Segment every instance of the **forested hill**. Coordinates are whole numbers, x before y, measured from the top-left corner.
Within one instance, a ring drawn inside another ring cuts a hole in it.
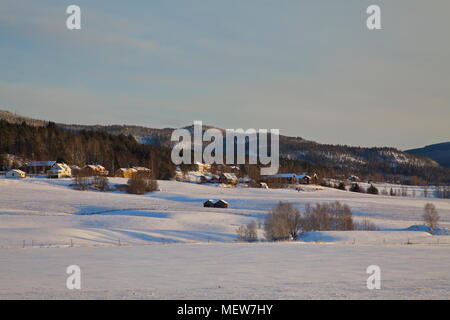
[[[145,166],[153,169],[156,177],[162,179],[173,176],[174,168],[170,158],[170,149],[166,147],[140,144],[131,135],[127,136],[122,134],[115,135],[99,131],[83,131],[74,132],[62,129],[50,122],[43,126],[35,126],[24,123],[19,124],[11,123],[5,120],[0,120],[0,154],[11,154],[26,160],[56,160],[74,165],[83,166],[87,164],[102,164],[112,172],[119,167]]]
[[[443,166],[450,168],[450,142],[443,143],[435,144],[421,148],[409,150],[405,152],[416,155],[419,155],[430,158],[434,160]]]
[[[2,126],[6,128],[10,125],[15,125],[14,129],[9,126],[9,133],[0,132],[0,134],[8,137],[6,143],[0,135],[0,153],[10,153],[30,159],[63,159],[72,164],[99,163],[104,165],[110,170],[115,168],[136,165],[150,166],[149,161],[157,161],[161,171],[160,175],[169,175],[173,167],[170,157],[171,139],[172,128],[159,129],[126,125],[103,125],[56,124],[41,120],[37,120],[0,110],[0,119],[4,120]],[[279,172],[316,172],[328,177],[342,177],[353,174],[366,178],[374,178],[378,180],[398,181],[414,183],[450,183],[450,169],[443,167],[433,160],[418,154],[412,154],[388,147],[372,148],[322,144],[297,137],[291,137],[280,135],[280,154],[282,166]],[[192,130],[192,125],[186,128]],[[38,136],[33,136],[36,131]]]

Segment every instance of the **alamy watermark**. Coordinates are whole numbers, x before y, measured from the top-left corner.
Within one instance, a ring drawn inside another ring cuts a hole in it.
[[[277,173],[279,169],[279,129],[271,129],[269,135],[269,130],[265,129],[249,129],[244,131],[243,129],[225,129],[225,139],[221,130],[215,128],[211,128],[203,131],[202,121],[194,121],[193,132],[194,136],[192,140],[192,133],[187,129],[177,129],[172,132],[171,141],[176,143],[172,150],[171,157],[172,161],[175,165],[196,163],[215,164],[258,164],[266,167],[261,167],[261,175],[272,175]],[[204,149],[203,142],[210,142]],[[267,142],[270,136],[270,143]]]
[[[67,289],[72,290],[77,289],[75,290],[80,290],[81,288],[81,268],[77,265],[71,265],[67,267],[66,272],[66,273],[69,274],[68,278],[66,280],[66,285]]]
[[[367,8],[366,13],[369,15],[366,22],[367,28],[370,30],[380,30],[382,29],[381,22],[381,10],[380,6],[376,5],[371,5]]]
[[[69,15],[66,20],[66,26],[68,30],[81,30],[81,8],[77,5],[69,5],[66,9],[66,14],[70,14]],[[380,6],[376,5],[369,5],[366,10],[368,17],[366,21],[366,25],[369,30],[382,30],[381,23],[381,10]]]
[[[377,290],[381,289],[381,268],[377,265],[371,265],[367,267],[366,272],[366,273],[371,275],[367,278],[366,284],[368,289],[371,290],[377,289]]]
[[[66,25],[67,29],[72,30],[80,30],[81,28],[81,8],[77,5],[71,5],[67,7],[66,12],[69,15],[66,20]]]

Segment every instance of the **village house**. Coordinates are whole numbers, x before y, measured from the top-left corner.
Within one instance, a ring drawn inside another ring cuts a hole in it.
[[[238,184],[238,179],[234,173],[221,173],[219,177],[220,181],[220,183],[227,184],[235,185]]]
[[[228,208],[229,206],[228,202],[224,200],[220,199],[222,200],[218,200],[215,204],[214,202],[214,207],[217,208]]]
[[[274,184],[284,185],[305,184],[310,184],[312,179],[309,175],[305,174],[301,174],[299,175],[292,173],[281,173],[283,174],[279,174],[268,176],[262,177],[262,180],[266,181],[267,183]]]
[[[26,177],[26,173],[24,171],[16,169],[14,169],[6,172],[6,178],[24,178]]]
[[[282,185],[297,184],[297,179],[295,174],[291,173],[281,173],[283,174],[279,174],[268,176],[263,176],[261,179],[265,181],[270,184],[278,184]]]
[[[50,170],[52,166],[56,164],[58,162],[54,161],[31,161],[26,164],[26,165],[21,167],[20,170],[21,170],[28,174],[46,174],[48,170]]]
[[[211,166],[212,165],[198,162],[196,162],[193,169],[194,171],[203,172],[209,172],[211,168]]]
[[[215,174],[206,174],[204,175],[207,183],[220,183],[220,176]]]
[[[92,176],[107,176],[109,173],[103,166],[99,165],[86,165],[86,166],[82,168],[79,172],[79,174],[87,177]]]
[[[126,178],[131,178],[138,172],[136,169],[132,168],[121,168],[117,170],[115,174],[115,177]]]
[[[152,172],[151,169],[144,167],[136,166],[134,166],[131,168],[137,171],[137,174],[142,174],[151,175]]]
[[[81,170],[82,169],[78,166],[75,165],[71,166],[70,165],[72,175],[75,176],[77,176]]]
[[[48,170],[47,171],[47,176],[50,178],[58,178],[71,177],[72,173],[72,172],[71,168],[67,165],[63,163],[56,163]]]
[[[204,207],[214,207],[214,201],[210,199],[211,200],[208,200],[205,202],[203,204]]]

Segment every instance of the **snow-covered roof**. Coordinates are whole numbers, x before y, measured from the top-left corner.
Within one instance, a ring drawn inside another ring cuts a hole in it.
[[[85,167],[88,167],[92,169],[105,170],[105,168],[103,166],[99,165],[88,165]]]
[[[63,163],[58,163],[54,164],[50,170],[71,170],[69,166]]]
[[[132,169],[134,169],[138,171],[151,171],[151,169],[144,167],[133,166]]]
[[[283,174],[278,174],[270,176],[272,178],[288,178],[297,179],[312,178],[309,175],[305,174],[301,174],[287,173],[281,173]]]
[[[43,167],[47,166],[50,167],[57,163],[55,162],[57,161],[32,161],[28,163],[27,162],[27,167]]]
[[[13,172],[17,173],[21,175],[23,174],[24,176],[25,172],[24,171],[17,169],[11,169],[13,170],[9,170],[8,173],[12,173]]]
[[[129,171],[132,170],[130,171],[135,171],[138,169],[134,168],[120,168],[118,170]]]
[[[270,176],[273,178],[295,178],[296,176],[295,174],[291,173],[282,173],[284,174],[278,174]]]
[[[223,176],[228,179],[237,179],[236,175],[233,173],[223,173]]]

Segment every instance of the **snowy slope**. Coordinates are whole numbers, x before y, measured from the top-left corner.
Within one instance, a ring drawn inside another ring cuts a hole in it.
[[[241,188],[224,188],[171,181],[159,181],[161,191],[142,196],[132,195],[119,192],[87,192],[72,190],[69,186],[72,181],[68,179],[52,180],[43,178],[39,179],[11,180],[1,178],[0,183],[0,247],[22,247],[25,240],[25,245],[45,246],[66,245],[72,243],[76,245],[115,245],[121,240],[121,244],[143,244],[151,242],[188,242],[233,241],[235,237],[235,230],[240,225],[254,220],[261,222],[268,210],[279,201],[288,201],[301,208],[307,203],[327,201],[340,201],[346,203],[352,208],[356,220],[368,218],[385,231],[383,235],[376,232],[369,233],[372,239],[362,241],[372,243],[389,241],[389,237],[393,237],[391,242],[407,242],[412,236],[401,230],[421,223],[422,210],[426,202],[432,201],[436,206],[441,216],[441,225],[447,228],[450,224],[450,201],[438,199],[405,198],[360,194],[325,188],[319,191],[312,187],[307,191]],[[202,208],[202,202],[208,199],[224,199],[230,203],[230,209]],[[353,242],[354,236],[335,237],[334,242],[341,238]],[[115,178],[110,181],[117,184],[125,183],[125,179]],[[427,236],[419,237],[428,243]]]

